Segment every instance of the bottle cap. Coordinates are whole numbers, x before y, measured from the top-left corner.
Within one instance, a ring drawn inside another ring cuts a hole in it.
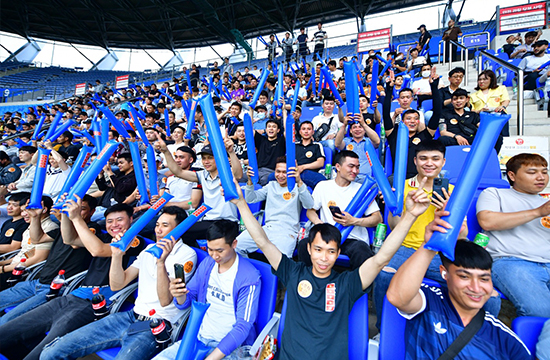
[[[149,311],[149,315],[152,317],[156,312],[154,309],[152,309]]]
[[[65,274],[65,270],[60,270],[59,273],[59,275],[64,275]]]
[[[19,261],[22,262],[24,262],[22,263],[26,262],[26,258],[23,258]]]
[[[99,293],[99,287],[94,287],[93,292],[94,295]]]

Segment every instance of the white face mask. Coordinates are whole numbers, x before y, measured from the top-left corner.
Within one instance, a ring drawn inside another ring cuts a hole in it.
[[[266,115],[266,113],[264,112],[258,112],[257,117],[259,119],[265,119]]]
[[[403,59],[403,55],[399,55],[394,59],[397,60],[402,60]]]
[[[430,70],[425,70],[427,71],[422,71],[421,75],[424,79],[425,78],[429,77],[431,72]]]

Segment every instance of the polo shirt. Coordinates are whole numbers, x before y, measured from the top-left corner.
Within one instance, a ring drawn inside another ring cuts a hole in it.
[[[457,114],[454,109],[450,111],[448,110],[443,111],[442,115],[440,119],[440,125],[445,123],[446,130],[456,135],[462,136],[468,140],[470,144],[472,143],[474,138],[475,134],[468,134],[462,129],[460,124],[466,128],[469,128],[473,131],[477,132],[477,128],[480,122],[480,118],[479,114],[474,112],[466,111],[461,115]]]
[[[166,178],[166,184],[164,188],[167,192],[175,197],[170,201],[177,202],[186,201],[190,201],[191,197],[192,190],[195,185],[195,183],[183,179],[173,175]]]
[[[322,157],[323,158],[325,157],[323,147],[320,143],[312,142],[307,145],[303,145],[301,142],[295,144],[296,152],[296,160],[298,165],[310,164],[314,162],[318,159]]]
[[[405,332],[406,359],[438,359],[465,328],[460,317],[450,299],[447,288],[432,287],[422,284],[419,290],[422,298],[422,308],[416,314],[405,314],[398,311],[407,321]],[[529,360],[531,356],[527,348],[511,330],[499,320],[486,312],[482,326],[470,341],[454,359],[459,360],[468,360],[472,359],[481,360],[498,359]]]
[[[366,142],[365,138],[364,138],[358,142],[352,137],[346,137],[343,139],[345,146],[345,150],[353,151],[359,156],[360,168],[360,174],[364,174],[371,175],[371,167],[368,159],[366,155]]]
[[[203,218],[203,220],[214,220],[225,219],[233,221],[238,221],[237,206],[230,202],[226,202],[220,192],[221,186],[221,180],[218,174],[214,179],[207,170],[196,171],[198,182],[203,192],[204,203],[212,208]]]

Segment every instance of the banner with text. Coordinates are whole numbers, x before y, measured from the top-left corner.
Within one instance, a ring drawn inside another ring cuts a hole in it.
[[[86,83],[79,83],[81,84],[76,84],[75,89],[75,94],[76,96],[83,95],[86,93]]]
[[[127,88],[129,84],[129,75],[122,75],[124,76],[120,76],[116,77],[115,85],[115,89],[120,89]]]
[[[499,26],[500,32],[504,32],[515,31],[523,29],[530,29],[542,27],[546,25],[546,2],[536,2],[538,3],[533,3],[503,8],[499,8]]]
[[[391,28],[382,29],[364,32],[358,34],[357,43],[357,52],[360,53],[366,52],[370,50],[379,50],[389,48],[391,41]]]

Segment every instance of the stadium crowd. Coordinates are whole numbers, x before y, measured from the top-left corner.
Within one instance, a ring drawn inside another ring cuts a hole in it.
[[[253,343],[257,334],[254,325],[261,305],[262,277],[249,259],[263,256],[286,291],[286,323],[278,351],[281,359],[348,359],[348,317],[356,300],[372,290],[380,332],[385,296],[407,322],[404,341],[408,358],[437,359],[450,348],[459,351],[458,359],[531,359],[528,349],[511,330],[498,319],[502,294],[513,303],[519,316],[550,317],[550,247],[547,236],[550,225],[550,202],[538,195],[548,186],[548,163],[540,155],[520,154],[510,159],[505,167],[510,189],[485,188],[477,200],[477,218],[489,241],[485,248],[467,240],[466,218],[455,249],[454,260],[424,247],[435,232],[446,232],[445,207],[455,187],[440,187],[447,147],[474,143],[483,112],[505,113],[510,100],[506,88],[497,85],[495,74],[489,70],[480,73],[474,94],[460,87],[466,70],[456,66],[447,74],[448,85],[444,86],[435,67],[420,53],[430,42],[424,25],[418,45],[405,54],[390,52],[385,61],[381,53],[369,51],[363,63],[356,57],[323,60],[325,32],[320,22],[312,40],[303,33],[295,40],[288,33],[281,45],[287,55],[282,78],[278,77],[275,61],[260,69],[234,69],[226,57],[222,69],[214,62],[208,78],[200,79],[196,65],[166,83],[115,89],[98,82],[84,94],[56,104],[29,107],[27,113],[5,113],[0,125],[5,137],[0,148],[0,245],[0,312],[0,353],[10,359],[74,359],[115,347],[121,347],[116,359],[175,359],[181,342],[160,344],[150,321],[161,318],[167,329],[177,329],[186,319],[193,301],[211,304],[198,330],[198,341],[210,349],[206,359],[236,359],[240,348]],[[366,153],[371,144],[397,166],[399,133],[407,130],[408,150],[403,213],[384,216],[385,200],[380,195],[356,217],[346,210],[363,186],[373,175],[372,160]],[[117,147],[83,196],[67,196],[75,169],[98,160],[108,146],[99,140],[102,136]],[[99,299],[109,308],[113,295],[138,280],[134,309],[101,315]],[[152,221],[147,221],[126,250],[113,246],[166,194],[173,195]],[[349,63],[359,71],[359,113],[352,113],[344,68]],[[208,111],[199,100],[211,95],[223,143],[217,148],[209,136]],[[166,237],[203,204],[212,208],[179,238]],[[307,42],[315,41],[316,61],[303,65],[292,62],[292,45],[299,44],[298,56],[307,55]],[[54,286],[62,269],[66,279],[87,272],[66,296]],[[226,202],[221,184],[225,175],[235,181],[238,198]],[[381,245],[374,243],[372,229],[384,223],[392,230]],[[42,265],[32,279],[21,281],[21,265],[28,267]],[[294,139],[295,164],[287,167],[289,133]],[[224,175],[218,149],[226,152],[231,174]],[[43,187],[40,206],[30,206],[32,192]],[[497,153],[509,132],[506,124],[494,146]],[[146,179],[158,177],[157,183],[146,181],[145,193],[138,180],[144,170]],[[269,43],[270,61],[275,59],[277,47],[273,37]],[[198,262],[196,248],[207,250],[209,256]],[[247,117],[251,118],[253,139],[247,139]],[[162,251],[159,259],[147,251],[156,245]],[[354,227],[347,238],[343,238],[339,227]],[[48,168],[41,184],[36,175],[44,165]],[[345,266],[335,266],[343,254],[350,260]],[[263,217],[250,211],[259,202]],[[40,151],[50,150],[47,166]],[[259,87],[264,72],[269,72],[264,87]],[[470,333],[466,340],[455,340],[464,331]],[[460,34],[450,23],[450,37]],[[423,285],[425,277],[440,285]],[[66,126],[56,137],[48,136],[56,130]],[[285,290],[279,289],[278,302],[284,298]],[[79,163],[81,153],[92,155]],[[140,155],[131,154],[135,143]],[[248,160],[253,152],[255,167]]]

